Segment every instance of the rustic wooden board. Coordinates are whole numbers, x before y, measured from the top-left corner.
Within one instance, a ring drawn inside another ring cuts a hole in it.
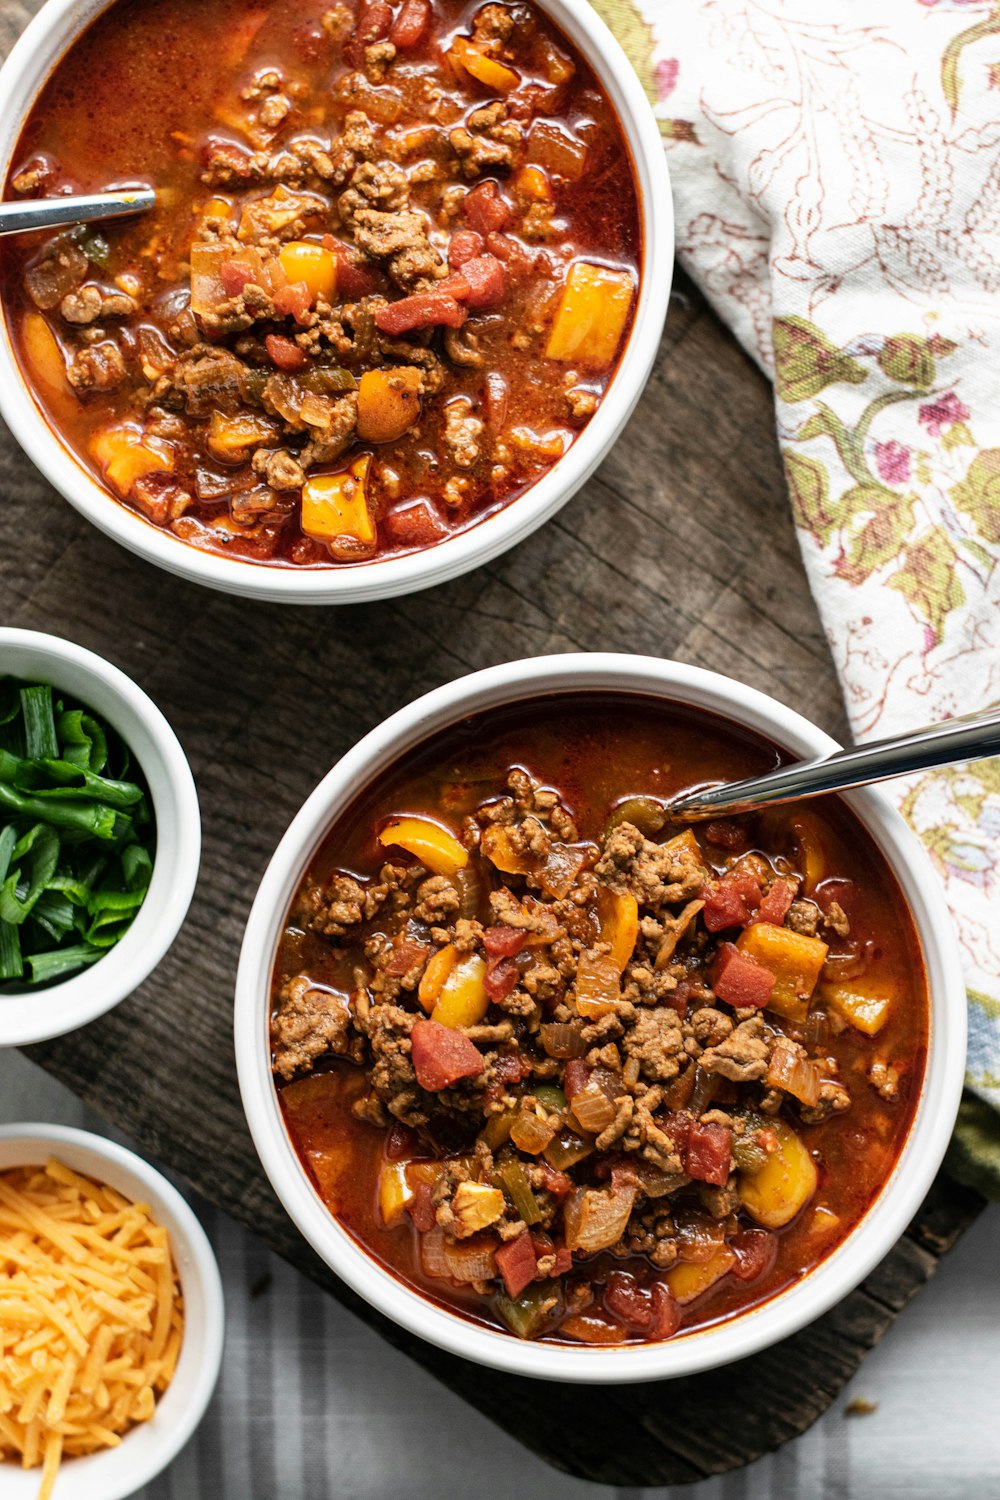
[[[524,655],[597,648],[670,655],[730,673],[791,703],[835,734],[844,732],[838,690],[823,635],[801,569],[773,437],[769,389],[688,285],[675,296],[665,350],[630,428],[597,476],[557,519],[505,558],[446,587],[385,605],[314,611],[244,602],[200,590],[136,560],[90,528],[50,490],[5,432],[0,447],[0,597],[7,622],[61,633],[111,658],[148,690],[171,719],[190,757],[203,802],[204,850],[201,878],[187,925],[158,971],[128,1002],[84,1030],[28,1052],[136,1141],[142,1152],[174,1169],[453,1389],[553,1464],[591,1479],[623,1485],[677,1484],[740,1466],[804,1430],[825,1408],[982,1205],[976,1195],[940,1179],[907,1236],[862,1287],[813,1327],[754,1359],[749,1379],[737,1368],[656,1386],[577,1390],[571,1428],[560,1389],[482,1370],[428,1347],[381,1318],[346,1289],[304,1245],[261,1174],[238,1097],[231,1041],[232,987],[243,924],[265,863],[294,812],[335,758],[372,725],[414,695],[472,669]]]

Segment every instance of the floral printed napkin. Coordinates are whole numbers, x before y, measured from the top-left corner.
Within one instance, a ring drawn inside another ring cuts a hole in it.
[[[801,548],[859,740],[880,737],[1000,702],[1000,4],[966,0],[878,0],[830,6],[819,0],[593,0],[633,62],[658,115],[673,178],[679,259],[775,385],[778,431]],[[889,787],[937,866],[959,931],[970,997],[969,1089],[951,1162],[958,1174],[1000,1197],[1000,760],[925,774]]]

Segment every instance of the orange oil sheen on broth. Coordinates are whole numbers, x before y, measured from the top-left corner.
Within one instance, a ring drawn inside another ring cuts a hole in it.
[[[322,30],[323,6],[288,0],[250,7],[234,0],[118,0],[87,29],[58,65],[23,127],[5,190],[10,198],[17,173],[40,158],[53,167],[40,192],[90,191],[140,181],[156,185],[162,204],[149,215],[99,230],[108,247],[106,282],[122,271],[142,276],[134,314],[93,325],[122,348],[127,375],[117,386],[75,392],[64,380],[37,375],[39,339],[45,342],[44,370],[52,371],[51,348],[21,277],[46,237],[23,237],[0,248],[5,316],[32,394],[55,430],[120,502],[198,548],[259,562],[315,567],[342,566],[432,545],[496,513],[545,474],[590,418],[570,416],[562,380],[569,366],[546,357],[544,329],[569,262],[582,260],[630,275],[637,291],[642,252],[637,187],[622,127],[590,67],[555,27],[530,7],[518,10],[575,65],[552,114],[587,150],[587,170],[575,181],[552,178],[554,229],[548,239],[525,239],[521,232],[531,205],[516,186],[517,170],[500,169],[467,179],[442,142],[428,148],[444,179],[411,184],[411,207],[429,215],[442,254],[455,230],[467,228],[461,210],[445,213],[442,194],[494,180],[517,210],[503,234],[517,250],[502,303],[470,317],[480,364],[456,364],[442,350],[443,330],[431,330],[429,345],[443,363],[445,386],[424,397],[420,422],[390,442],[354,440],[342,456],[306,469],[309,479],[344,472],[351,459],[370,452],[374,459],[365,484],[376,540],[333,550],[304,528],[298,489],[277,489],[271,511],[251,457],[221,461],[209,443],[209,412],[180,411],[189,432],[176,438],[173,470],[140,476],[136,490],[119,494],[94,436],[125,422],[142,422],[156,379],[145,376],[140,351],[150,330],[183,351],[169,332],[186,305],[191,251],[207,204],[220,195],[236,205],[274,190],[270,179],[217,187],[203,181],[208,139],[246,144],[237,127],[252,106],[240,92],[271,67],[302,91],[264,153],[278,153],[286,137],[339,138],[349,106],[337,92],[354,72]],[[449,40],[470,28],[482,7],[435,0],[427,40],[396,63],[409,74],[364,87],[360,108],[387,92],[399,94],[391,132],[426,126],[433,88],[454,99],[455,124],[495,95],[463,85],[445,58]],[[456,468],[448,443],[444,403],[464,400],[486,425],[472,469]],[[617,355],[603,369],[579,371],[578,388],[599,402],[613,377],[634,313],[635,293]],[[306,223],[307,240],[328,229],[349,248],[353,242],[337,216],[341,185],[326,185],[331,217]],[[58,307],[41,313],[70,364],[81,332],[60,320]],[[294,340],[299,325],[286,319],[253,325],[247,337],[269,331]],[[380,263],[372,263],[372,294],[400,297]],[[507,382],[503,400],[488,393],[487,376]],[[247,361],[273,375],[266,353],[254,353]],[[400,164],[411,175],[419,155]],[[221,349],[235,343],[208,335]],[[528,348],[516,343],[530,327]]]
[[[612,807],[626,797],[646,794],[664,798],[696,782],[736,779],[768,770],[782,758],[771,745],[717,718],[638,696],[587,694],[475,715],[412,752],[358,796],[328,834],[305,880],[309,885],[340,869],[364,877],[376,874],[387,854],[374,835],[382,820],[400,809],[458,823],[445,788],[458,782],[484,798],[501,794],[509,767],[522,766],[545,785],[560,789],[584,840],[597,838]],[[680,1334],[754,1306],[793,1283],[827,1256],[856,1224],[886,1181],[909,1130],[925,1063],[927,1036],[926,987],[918,940],[894,878],[858,821],[834,798],[800,808],[772,810],[753,847],[791,858],[797,846],[792,824],[808,818],[808,834],[829,875],[854,884],[840,889],[874,974],[897,996],[889,1020],[875,1039],[847,1027],[827,1040],[852,1101],[846,1112],[800,1131],[818,1167],[818,1190],[797,1218],[778,1232],[777,1258],[771,1270],[749,1285],[728,1276],[686,1308]],[[414,1231],[407,1220],[390,1230],[380,1223],[375,1189],[386,1133],[352,1117],[349,1105],[366,1090],[361,1067],[329,1058],[314,1073],[279,1088],[287,1129],[322,1198],[356,1240],[385,1267],[426,1297],[490,1325],[498,1321],[488,1299],[423,1275]],[[289,925],[280,946],[275,972],[275,994],[286,976],[306,972],[315,983],[348,993],[357,953],[339,955],[313,933]],[[900,1068],[899,1096],[891,1102],[878,1096],[865,1074],[874,1055],[890,1057]],[[602,1256],[576,1260],[572,1274],[600,1282],[609,1272],[638,1266],[639,1258]],[[545,1336],[560,1339],[558,1327]]]

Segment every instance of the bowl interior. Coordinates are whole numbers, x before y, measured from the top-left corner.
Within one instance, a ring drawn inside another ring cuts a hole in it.
[[[122,1500],[162,1470],[184,1445],[204,1413],[217,1381],[222,1355],[224,1319],[221,1283],[214,1255],[191,1209],[165,1179],[133,1154],[105,1140],[75,1129],[32,1124],[0,1130],[0,1173],[16,1166],[43,1164],[49,1155],[55,1155],[71,1168],[115,1189],[132,1200],[148,1203],[154,1218],[168,1230],[185,1303],[185,1333],[174,1379],[159,1399],[153,1419],[128,1431],[118,1448],[79,1458],[67,1458],[60,1471],[55,1492],[65,1500]],[[0,1465],[0,1488],[6,1500],[36,1500],[39,1484],[39,1469],[24,1471],[10,1464]]]
[[[146,522],[111,498],[52,432],[19,371],[5,318],[0,319],[0,411],[22,447],[58,491],[95,526],[138,554],[176,574],[221,590],[256,598],[312,603],[343,603],[395,596],[441,583],[487,561],[521,541],[549,517],[584,483],[610,449],[636,404],[657,352],[668,305],[673,265],[673,216],[668,171],[658,127],[639,80],[616,40],[593,9],[567,0],[536,0],[586,56],[615,107],[629,143],[640,193],[644,245],[639,297],[631,334],[599,410],[557,464],[516,500],[468,530],[423,551],[404,556],[321,570],[278,567],[227,559],[198,549]],[[6,176],[23,120],[52,69],[75,38],[108,5],[106,0],[48,0],[12,51],[0,75],[0,175]]]
[[[923,952],[930,1003],[928,1055],[923,1084],[906,1142],[885,1185],[853,1232],[802,1281],[748,1311],[659,1345],[580,1349],[520,1342],[508,1334],[480,1328],[424,1300],[374,1263],[323,1206],[286,1133],[269,1067],[269,979],[285,914],[295,888],[329,828],[360,788],[413,746],[471,712],[563,691],[632,691],[703,708],[764,735],[795,756],[813,756],[837,748],[831,738],[798,715],[754,690],[699,669],[637,657],[583,656],[545,658],[489,669],[427,695],[374,730],[329,773],[293,821],[265,875],[248,924],[237,983],[236,1036],[241,1088],[254,1140],[273,1184],[308,1241],[359,1293],[408,1328],[441,1346],[500,1368],[543,1378],[630,1381],[677,1375],[727,1362],[777,1340],[820,1314],[861,1280],[901,1234],[925,1194],[946,1146],[960,1095],[964,1057],[965,1000],[955,940],[933,872],[918,842],[879,791],[865,790],[843,799],[867,829],[892,871],[912,914]]]
[[[146,777],[154,807],[157,833],[153,873],[148,893],[126,933],[108,953],[85,970],[43,990],[0,994],[0,1045],[21,1045],[61,1034],[97,1016],[130,993],[155,967],[179,931],[193,894],[200,856],[200,822],[196,792],[188,763],[168,722],[144,692],[120,671],[92,653],[59,638],[28,631],[0,630],[0,673],[31,681],[44,681],[93,710],[111,724],[132,751]]]

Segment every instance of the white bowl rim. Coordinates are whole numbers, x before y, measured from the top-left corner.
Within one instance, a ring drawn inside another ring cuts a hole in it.
[[[225,1341],[225,1309],[222,1283],[216,1256],[193,1209],[161,1173],[135,1153],[103,1137],[75,1127],[32,1122],[0,1126],[0,1152],[11,1143],[25,1146],[22,1164],[43,1164],[47,1155],[65,1156],[66,1166],[116,1188],[133,1201],[147,1201],[153,1217],[159,1224],[169,1219],[171,1246],[186,1306],[197,1299],[201,1315],[185,1361],[189,1325],[185,1314],[185,1331],[174,1379],[158,1401],[160,1407],[174,1390],[184,1403],[170,1425],[154,1430],[155,1418],[130,1430],[119,1447],[84,1458],[67,1458],[55,1492],[73,1500],[75,1487],[72,1481],[74,1469],[101,1476],[100,1489],[88,1485],[84,1500],[125,1500],[166,1468],[190,1439],[203,1417],[213,1395],[220,1373]],[[109,1460],[124,1470],[131,1437],[140,1434],[148,1436],[146,1456],[130,1463],[127,1472],[112,1478],[105,1474]],[[38,1470],[16,1472],[37,1483]],[[25,1500],[35,1492],[25,1487]],[[11,1162],[0,1167],[2,1172],[15,1164]],[[28,1150],[38,1144],[38,1153]]]
[[[55,436],[18,370],[5,318],[0,311],[0,412],[24,451],[54,488],[97,528],[146,560],[188,580],[246,597],[303,604],[345,604],[399,596],[448,581],[514,547],[550,517],[577,491],[609,452],[639,400],[656,356],[666,316],[673,270],[673,212],[668,167],[656,120],[640,81],[616,39],[594,9],[575,0],[535,0],[584,54],[614,104],[629,146],[639,190],[644,249],[638,299],[631,333],[599,410],[557,464],[513,502],[459,534],[422,551],[370,563],[313,570],[229,559],[197,548],[157,528],[112,498]],[[12,49],[0,72],[0,180],[5,178],[21,124],[58,59],[99,13],[108,8],[109,0],[47,0]]]
[[[249,1127],[266,1173],[294,1222],[318,1254],[363,1298],[411,1332],[462,1357],[515,1374],[575,1382],[632,1382],[675,1377],[725,1364],[771,1345],[817,1318],[860,1283],[901,1236],[922,1202],[945,1152],[962,1093],[967,1011],[957,940],[936,875],[919,841],[881,790],[869,787],[842,797],[872,834],[906,899],[922,946],[930,1003],[928,1048],[923,1081],[908,1135],[888,1181],[853,1231],[808,1275],[753,1309],[664,1343],[613,1348],[582,1348],[524,1342],[507,1333],[481,1328],[414,1292],[375,1262],[324,1207],[295,1152],[281,1117],[268,1060],[267,1023],[270,975],[276,944],[293,890],[336,815],[368,781],[413,745],[470,713],[562,692],[607,691],[650,695],[711,710],[801,755],[829,753],[838,743],[799,714],[757,690],[710,671],[673,661],[611,653],[573,653],[505,663],[455,680],[413,701],[373,729],[339,760],[307,799],[280,842],[261,882],[246,928],[237,976],[234,1021],[239,1084]]]
[[[7,653],[16,651],[38,659],[35,680],[51,680],[54,686],[94,709],[117,730],[142,768],[150,788],[157,828],[157,846],[149,892],[128,930],[107,954],[89,967],[48,988],[0,993],[0,1047],[27,1045],[64,1034],[103,1015],[133,992],[154,970],[171,947],[185,919],[195,888],[200,867],[201,825],[197,793],[191,769],[174,730],[151,698],[126,674],[99,655],[62,637],[26,629],[0,626],[0,675],[8,675]],[[95,690],[108,696],[115,705],[110,711],[88,701],[87,692],[59,681],[61,667],[78,674]],[[150,750],[162,763],[163,785],[154,785]],[[136,748],[135,740],[141,733],[149,739],[145,756]],[[134,722],[130,734],[116,718],[119,711]],[[31,681],[27,673],[17,668],[10,675]]]

